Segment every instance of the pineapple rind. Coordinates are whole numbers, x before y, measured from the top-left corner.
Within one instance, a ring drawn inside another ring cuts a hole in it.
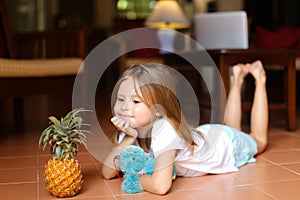
[[[81,170],[77,160],[71,159],[67,159],[51,158],[45,166],[45,181],[47,190],[54,196],[59,197],[70,197],[74,196],[78,193],[81,188],[83,182]]]

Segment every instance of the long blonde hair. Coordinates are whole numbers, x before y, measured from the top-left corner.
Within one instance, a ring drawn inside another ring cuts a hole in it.
[[[171,73],[169,67],[161,64],[153,63],[148,63],[146,64],[135,64],[133,65],[125,71],[116,84],[112,96],[112,108],[116,101],[117,93],[121,83],[125,80],[130,77],[134,80],[135,84],[135,88],[141,92],[141,97],[145,103],[149,108],[153,106],[158,113],[164,118],[169,121],[169,122],[179,135],[188,145],[192,147],[196,144],[193,139],[192,135],[192,131],[196,131],[189,126],[184,117],[181,109],[180,104],[176,95],[176,87],[174,78]]]

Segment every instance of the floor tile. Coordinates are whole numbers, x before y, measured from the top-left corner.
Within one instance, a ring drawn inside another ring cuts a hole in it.
[[[300,184],[300,180],[293,180],[289,181],[276,182],[261,184],[257,184],[254,186],[272,196],[276,199],[283,200],[298,200],[300,196],[300,192],[299,188]]]
[[[189,178],[180,178],[180,177],[175,180],[172,187],[172,190],[196,189],[209,188],[219,188],[235,186],[244,184],[244,182],[240,179],[234,175],[236,173],[227,173],[229,174],[215,175],[206,175],[201,177]]]
[[[239,186],[223,189],[202,189],[195,191],[190,191],[189,194],[195,199],[199,199],[199,198],[207,200],[221,200],[219,199],[226,200],[241,200],[239,199],[248,200],[273,200],[275,199],[265,193],[260,191],[249,185],[245,185],[243,186]]]
[[[32,182],[36,182],[37,180],[37,169],[35,168],[20,168],[18,169],[8,169],[0,170],[0,184],[11,183],[19,183]]]
[[[114,195],[121,195],[125,194],[121,191],[121,180],[118,178],[110,180],[105,180],[106,183],[109,187]]]
[[[81,189],[77,195],[72,198],[77,199],[83,199],[93,197],[111,197],[112,195],[110,190],[106,184],[105,183],[103,179],[95,180],[83,179],[85,180],[83,184]],[[44,182],[40,182],[39,185],[39,198],[42,199],[58,199],[54,197],[47,191],[47,190]]]
[[[175,192],[171,192],[164,196],[162,196],[146,193],[141,193],[132,195],[128,194],[119,196],[118,194],[115,199],[120,200],[184,200],[194,200],[194,196],[193,198],[190,194],[189,196],[189,191],[177,191]]]
[[[20,200],[18,199],[27,200],[31,200],[38,199],[37,196],[37,183],[24,183],[20,184],[8,184],[4,185],[0,184],[0,189],[1,199],[14,200]]]
[[[24,168],[32,168],[37,166],[37,157],[35,156],[25,156],[23,157],[16,157],[4,158],[0,158],[0,169],[7,169]]]
[[[272,137],[269,139],[273,142],[275,142],[281,145],[287,146],[295,149],[300,149],[299,138],[298,134],[294,133],[288,133],[290,134],[285,134]]]
[[[283,167],[294,172],[295,173],[297,173],[300,177],[300,163],[296,163],[294,164],[288,164],[280,165]]]
[[[82,198],[93,197],[98,197],[111,196],[112,194],[110,189],[103,178],[102,177],[98,167],[96,164],[83,164],[85,165],[81,165],[81,168],[84,182],[81,190],[77,196],[80,200]],[[47,191],[45,187],[44,178],[44,168],[40,168],[40,181],[41,179],[40,188],[40,193],[41,197],[51,197],[51,196]]]
[[[297,174],[294,173],[279,166],[269,165],[271,166],[262,166],[256,167],[256,166],[241,168],[239,172],[235,175],[246,182],[245,183],[253,184],[260,183],[264,183],[277,181],[296,180],[300,178]]]
[[[286,145],[281,144],[281,143],[271,141],[268,143],[267,150],[266,148],[265,152],[276,152],[283,151],[287,151],[296,150],[293,147]]]
[[[282,151],[280,152],[267,152],[261,155],[261,157],[265,159],[275,163],[278,164],[284,164],[291,163],[300,162],[300,151]],[[298,143],[300,141],[299,139]]]
[[[0,158],[16,157],[25,156],[35,156],[37,154],[38,150],[38,148],[33,146],[10,146],[8,147],[3,145],[3,147],[0,146]]]

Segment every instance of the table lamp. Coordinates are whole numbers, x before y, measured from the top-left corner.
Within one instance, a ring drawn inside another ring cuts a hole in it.
[[[146,20],[145,23],[146,26],[151,27],[158,28],[157,35],[161,46],[160,53],[164,54],[170,52],[174,52],[174,47],[173,45],[176,34],[175,29],[184,29],[189,27],[189,21],[184,14],[181,8],[176,0],[161,0],[157,2],[157,3],[152,12]]]

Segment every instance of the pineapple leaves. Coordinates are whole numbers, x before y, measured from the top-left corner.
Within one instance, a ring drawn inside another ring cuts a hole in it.
[[[74,109],[71,111],[64,117],[59,120],[55,117],[51,116],[48,118],[50,122],[48,123],[50,124],[42,133],[39,139],[39,146],[43,145],[43,151],[49,143],[51,153],[54,157],[61,158],[73,158],[77,154],[78,148],[78,144],[82,144],[85,145],[86,141],[86,133],[91,133],[87,130],[80,129],[84,125],[89,125],[83,123],[83,119],[80,115],[81,112],[89,111],[82,108],[78,109]]]
[[[60,126],[60,122],[59,121],[56,117],[52,116],[51,115],[48,119],[50,120],[50,123],[52,123],[56,126]]]
[[[55,156],[56,154],[58,158],[62,158],[62,150],[61,146],[57,146],[55,149]]]

